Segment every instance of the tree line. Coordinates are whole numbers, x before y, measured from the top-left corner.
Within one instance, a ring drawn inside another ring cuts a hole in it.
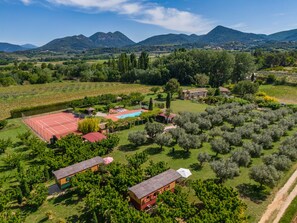
[[[209,85],[213,87],[217,87],[227,83],[233,83],[250,78],[255,70],[279,66],[294,66],[297,56],[295,52],[278,52],[276,53],[257,50],[252,53],[208,50],[196,50],[177,50],[168,55],[157,57],[151,57],[147,52],[143,52],[139,55],[132,53],[131,54],[123,53],[107,60],[102,63],[89,63],[83,60],[69,60],[62,63],[48,63],[36,64],[29,62],[18,62],[16,61],[12,64],[0,67],[0,85],[5,86],[20,84],[41,84],[56,81],[71,80],[99,82],[107,81],[112,82],[140,83],[154,85],[164,85],[170,78],[175,78],[183,85]]]

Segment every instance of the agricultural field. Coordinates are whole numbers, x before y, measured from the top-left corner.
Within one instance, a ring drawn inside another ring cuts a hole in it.
[[[276,85],[261,85],[259,89],[259,91],[262,91],[266,93],[268,95],[277,98],[280,102],[284,103],[293,104],[297,104],[297,87],[290,86]]]
[[[138,92],[145,93],[149,91],[149,86],[140,85],[134,84],[110,83],[80,82],[65,82],[61,83],[53,83],[37,85],[12,86],[8,87],[0,87],[0,120],[6,118],[10,117],[10,110],[24,107],[33,106],[43,105],[61,102],[64,102],[85,97],[86,96],[96,96],[102,94],[106,94],[110,93],[117,94],[127,94],[131,92]]]

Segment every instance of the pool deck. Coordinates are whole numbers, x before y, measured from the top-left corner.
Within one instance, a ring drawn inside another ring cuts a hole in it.
[[[117,121],[120,119],[116,116],[119,116],[133,113],[143,111],[141,112],[145,112],[147,111],[143,109],[140,109],[136,110],[127,110],[123,112],[119,112],[115,114],[110,114],[105,117],[105,118],[110,119],[113,121]]]

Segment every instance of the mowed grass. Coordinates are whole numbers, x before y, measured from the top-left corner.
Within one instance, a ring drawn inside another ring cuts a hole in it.
[[[132,92],[136,92],[147,93],[150,87],[148,86],[136,84],[111,83],[101,82],[65,82],[61,83],[53,83],[37,85],[12,86],[8,87],[0,87],[0,120],[6,118],[10,117],[10,110],[24,107],[33,106],[43,105],[55,103],[68,101],[82,98],[86,96],[96,96],[102,94],[127,94]]]
[[[285,103],[297,104],[297,87],[290,86],[286,86],[278,85],[277,86],[271,85],[261,85],[259,89],[259,90],[264,92],[268,94],[267,95],[277,98],[280,102]]]

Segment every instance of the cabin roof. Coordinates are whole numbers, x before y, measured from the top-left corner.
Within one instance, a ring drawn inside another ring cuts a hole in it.
[[[104,161],[101,157],[97,156],[97,157],[92,158],[75,164],[68,166],[64,168],[58,169],[60,170],[53,171],[53,173],[56,178],[57,179],[61,179],[72,175],[77,173],[88,169],[96,165],[98,165],[104,163]]]
[[[140,199],[163,187],[181,178],[181,176],[179,173],[172,169],[170,169],[166,171],[149,179],[138,184],[134,186],[129,188],[129,191],[133,192],[138,199]]]
[[[93,132],[89,133],[83,136],[83,138],[87,140],[88,141],[93,143],[94,142],[100,141],[107,138],[104,134],[97,132]]]

